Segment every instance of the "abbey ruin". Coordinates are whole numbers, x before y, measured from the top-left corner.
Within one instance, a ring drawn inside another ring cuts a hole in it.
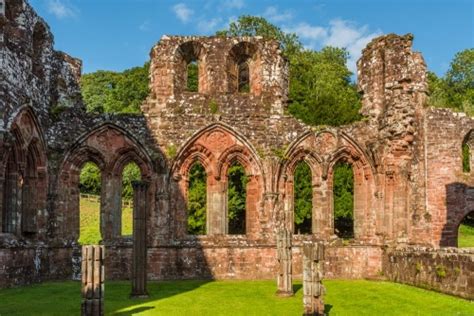
[[[106,279],[126,279],[130,278],[132,239],[121,234],[121,177],[124,166],[133,160],[139,167],[146,188],[147,274],[149,280],[196,278],[274,279],[285,265],[277,260],[277,233],[282,230],[293,232],[293,177],[296,164],[303,160],[311,168],[313,195],[312,235],[289,234],[291,256],[287,263],[295,278],[302,275],[303,242],[322,239],[325,243],[324,269],[327,278],[375,278],[383,274],[387,279],[418,285],[427,284],[436,290],[474,299],[474,251],[457,249],[457,229],[462,219],[474,209],[474,171],[464,172],[462,166],[462,147],[465,143],[474,151],[474,120],[463,114],[427,106],[427,71],[422,55],[412,51],[412,35],[387,35],[374,39],[363,51],[358,64],[358,88],[362,96],[362,121],[342,127],[310,127],[286,113],[289,64],[282,56],[278,42],[255,37],[191,37],[165,36],[151,49],[150,94],[142,106],[142,115],[86,114],[80,91],[81,61],[53,48],[53,36],[44,20],[24,0],[0,0],[0,244],[0,288],[47,280],[76,278],[80,269],[79,222],[79,172],[86,162],[93,162],[102,170],[101,213],[102,244],[106,247]],[[339,161],[350,163],[354,172],[354,238],[346,244],[334,234],[333,201],[333,167]],[[189,170],[195,161],[202,163],[207,175],[207,235],[187,235],[186,207]],[[244,234],[229,234],[227,208],[227,169],[235,162],[241,163],[248,177]],[[199,92],[185,90],[187,64],[194,60],[199,62]],[[248,65],[249,92],[239,92],[240,66],[243,61]],[[435,274],[436,265],[445,265],[447,276],[441,280]],[[414,264],[421,263],[421,272]]]

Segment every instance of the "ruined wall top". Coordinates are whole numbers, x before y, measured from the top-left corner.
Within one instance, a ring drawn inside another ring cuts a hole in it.
[[[266,104],[272,104],[274,112],[283,113],[283,106],[286,102],[288,87],[288,67],[287,62],[282,56],[279,43],[273,40],[266,40],[261,37],[226,37],[170,36],[164,35],[151,51],[151,81],[150,86],[152,93],[151,99],[155,99],[161,104],[178,99],[186,99],[190,100],[198,96],[207,96],[218,99],[225,95],[232,95],[260,101]],[[191,92],[186,90],[187,80],[187,65],[195,61],[198,66],[198,92]],[[248,85],[246,91],[241,91],[241,78],[246,81]]]
[[[371,41],[362,52],[362,55],[357,64],[358,68],[358,88],[362,95],[362,114],[374,118],[379,118],[391,105],[390,99],[393,99],[393,91],[398,90],[406,92],[418,94],[422,98],[426,95],[427,89],[427,84],[426,65],[421,53],[412,51],[413,34],[408,34],[401,36],[394,34],[389,34],[384,36],[378,37]],[[421,104],[425,101],[420,99],[417,103]]]
[[[3,122],[0,126],[6,126],[8,118],[19,108],[26,105],[31,106],[40,117],[41,123],[46,123],[52,108],[83,107],[80,91],[79,82],[82,65],[81,61],[66,54],[54,50],[54,39],[48,25],[33,9],[25,0],[0,0],[0,89],[3,113]]]

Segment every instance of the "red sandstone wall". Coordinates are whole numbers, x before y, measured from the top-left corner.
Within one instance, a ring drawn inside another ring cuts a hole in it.
[[[465,215],[474,209],[474,172],[464,173],[462,169],[462,143],[466,136],[474,127],[474,121],[462,113],[454,113],[448,110],[440,109],[432,109],[427,111],[424,124],[426,160],[427,168],[425,176],[427,197],[426,202],[426,212],[425,216],[429,218],[431,223],[431,228],[426,227],[425,234],[430,235],[433,246],[457,246],[458,226]]]
[[[447,248],[443,249],[417,248],[388,249],[384,254],[383,259],[383,273],[389,280],[425,288],[470,299],[474,299],[474,251],[466,249]]]

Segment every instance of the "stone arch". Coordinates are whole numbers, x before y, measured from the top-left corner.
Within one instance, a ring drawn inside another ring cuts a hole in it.
[[[374,204],[375,186],[374,167],[366,156],[358,146],[346,135],[341,135],[344,143],[335,151],[330,155],[327,165],[327,177],[329,200],[331,231],[334,232],[334,212],[333,181],[335,165],[339,162],[344,162],[351,165],[354,176],[354,207],[353,211],[354,225],[354,238],[359,239],[370,238],[375,234],[376,216]]]
[[[79,192],[78,188],[80,171],[84,163],[88,161],[94,162],[101,171],[102,182],[101,199],[101,231],[103,239],[107,241],[121,236],[121,209],[122,171],[128,162],[135,162],[139,167],[145,180],[151,181],[155,172],[152,160],[142,145],[131,136],[127,131],[112,123],[106,123],[98,126],[80,137],[66,154],[60,169],[57,187],[58,191],[57,208],[62,210],[57,217],[57,226],[61,228],[58,232],[62,237],[71,240],[77,240],[79,231],[79,224],[77,220],[79,212]],[[154,207],[153,203],[149,203],[150,211]],[[150,193],[155,189],[152,183]],[[151,194],[147,197],[151,200]]]
[[[46,224],[43,215],[46,207],[47,185],[47,166],[46,149],[44,143],[42,130],[32,109],[27,106],[23,106],[14,113],[14,119],[9,122],[6,127],[8,131],[7,142],[4,146],[5,155],[0,174],[1,181],[0,190],[5,193],[0,198],[0,214],[3,228],[9,227],[1,230],[19,235],[23,234],[33,238],[39,227],[43,229]]]
[[[194,61],[198,63],[198,93],[207,93],[209,89],[209,78],[208,78],[206,62],[207,52],[204,46],[198,41],[191,40],[183,43],[178,46],[175,52],[175,72],[174,81],[175,93],[179,92],[186,91],[187,75],[187,66]]]
[[[290,148],[281,161],[278,178],[279,186],[282,193],[283,204],[284,208],[283,213],[283,225],[294,232],[295,201],[294,182],[294,176],[296,168],[300,162],[306,163],[309,167],[311,171],[312,199],[312,221],[311,225],[313,234],[319,234],[323,229],[324,219],[322,215],[321,192],[319,188],[321,188],[321,169],[322,160],[316,152],[305,146],[298,146]]]
[[[228,53],[227,64],[227,77],[228,91],[229,93],[244,92],[249,92],[255,95],[260,95],[262,91],[262,87],[261,58],[257,45],[253,43],[245,41],[241,41],[233,46]],[[248,91],[242,91],[242,87],[243,83],[241,81],[244,75],[248,80]],[[242,74],[243,70],[247,72],[247,74]]]
[[[251,214],[247,217],[251,219],[247,232],[252,233],[257,231],[259,213],[258,212],[264,185],[263,169],[254,150],[245,137],[239,134],[229,127],[221,123],[215,123],[195,133],[179,151],[171,169],[172,180],[170,191],[179,190],[174,196],[187,197],[187,173],[194,162],[199,161],[207,171],[207,206],[208,210],[207,225],[207,234],[226,234],[226,215],[225,211],[227,195],[226,190],[226,179],[223,175],[232,159],[238,159],[247,169],[250,176],[250,182],[251,198],[248,199]],[[171,202],[176,222],[175,230],[179,236],[185,236],[185,222],[179,219],[185,217],[184,211],[186,207],[186,199]]]

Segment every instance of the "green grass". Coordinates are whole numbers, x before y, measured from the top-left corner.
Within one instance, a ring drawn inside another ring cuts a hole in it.
[[[132,300],[128,298],[130,291],[130,282],[116,281],[106,283],[105,309],[108,315],[285,315],[302,315],[302,292],[301,283],[295,284],[296,296],[289,298],[279,298],[274,295],[276,288],[274,281],[182,281],[150,282],[148,287],[151,297],[146,300]],[[325,284],[327,291],[325,302],[328,315],[455,315],[474,315],[474,303],[458,298],[400,284],[360,280],[326,280]],[[0,290],[0,315],[78,315],[80,304],[80,282],[69,281],[58,283],[48,283],[18,288]]]
[[[79,242],[84,245],[87,244],[98,244],[101,239],[100,230],[100,203],[95,201],[91,201],[81,197],[80,204],[80,235]],[[132,215],[133,213],[131,208],[127,207],[122,209],[122,235],[132,235]]]
[[[474,247],[474,227],[469,225],[463,224],[461,224],[459,228],[458,247]]]

